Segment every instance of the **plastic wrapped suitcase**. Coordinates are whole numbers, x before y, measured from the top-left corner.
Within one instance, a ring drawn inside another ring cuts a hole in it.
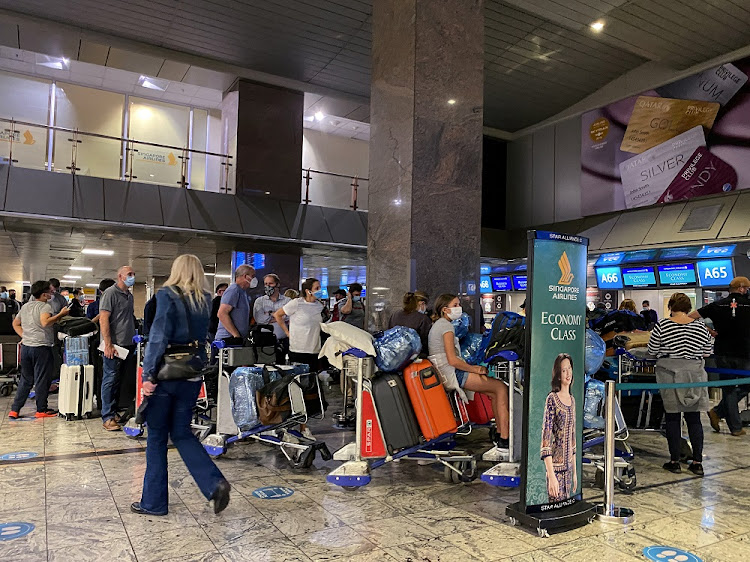
[[[426,360],[418,360],[404,369],[403,376],[410,400],[417,418],[422,434],[428,441],[446,433],[456,432],[457,428],[456,420],[449,400],[436,369]]]
[[[373,379],[373,396],[386,443],[390,452],[414,446],[420,442],[420,431],[404,384],[400,375],[393,373],[382,373]]]
[[[58,408],[59,414],[68,420],[86,417],[93,411],[94,401],[94,370],[92,365],[70,365],[62,364],[60,371],[60,378]]]
[[[466,405],[466,408],[469,418],[472,423],[483,425],[488,424],[494,417],[490,398],[486,395],[475,391],[472,401],[471,399]]]

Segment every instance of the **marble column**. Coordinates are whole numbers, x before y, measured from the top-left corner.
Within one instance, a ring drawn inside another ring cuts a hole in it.
[[[224,116],[224,149],[233,156],[233,168],[230,172],[230,186],[234,182],[236,195],[269,197],[297,202],[301,201],[301,181],[304,93],[266,84],[262,84],[239,79],[225,96],[222,106]]]
[[[373,3],[373,27],[367,289],[371,328],[381,328],[392,308],[399,306],[404,292],[417,289],[427,292],[432,300],[441,293],[463,294],[465,306],[478,310],[478,296],[466,297],[471,285],[478,286],[481,224],[481,176],[483,109],[483,0],[379,0]]]

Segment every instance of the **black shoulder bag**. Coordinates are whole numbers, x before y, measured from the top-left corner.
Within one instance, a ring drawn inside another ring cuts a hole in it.
[[[157,375],[157,379],[161,381],[168,380],[183,380],[200,377],[204,366],[203,360],[198,353],[199,345],[199,341],[195,340],[191,343],[179,345],[169,345],[163,357],[163,364]],[[192,335],[188,305],[182,290],[176,286],[174,288],[180,296],[185,311],[186,323],[188,327],[189,335]]]

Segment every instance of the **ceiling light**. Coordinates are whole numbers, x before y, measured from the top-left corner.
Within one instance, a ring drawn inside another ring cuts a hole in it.
[[[322,121],[325,117],[325,115],[320,111],[319,111],[315,113],[314,116],[317,121]]]
[[[30,285],[30,282],[28,281],[16,281],[13,283],[17,284],[26,285]]]
[[[138,119],[143,120],[148,120],[152,117],[152,112],[150,108],[144,106],[140,106],[136,111],[135,114]]]
[[[216,274],[212,272],[204,272],[204,275],[207,276],[213,276]]]
[[[450,105],[454,105],[456,104],[456,100],[454,99],[449,99],[447,103]]]
[[[91,248],[84,248],[82,251],[83,254],[91,255],[112,256],[114,255],[114,251],[110,250],[99,249]]]
[[[58,70],[67,70],[69,67],[69,59],[62,57],[54,57],[40,54],[36,54],[35,61],[37,65]]]
[[[231,279],[231,274],[214,274],[215,278],[224,278]]]
[[[65,275],[61,277],[64,279],[73,280],[75,280],[81,279],[81,276],[69,275]]]
[[[270,191],[266,191],[265,193],[266,195],[270,195],[271,193]]]
[[[92,272],[93,268],[92,267],[78,266],[70,266],[69,270],[74,271],[81,271]]]
[[[599,20],[590,24],[590,27],[593,31],[598,32],[602,31],[605,25],[603,21]]]
[[[139,85],[145,88],[160,91],[165,91],[170,83],[167,80],[154,78],[142,75],[141,75],[138,81]]]
[[[94,283],[90,283],[85,285],[86,287],[97,288],[99,287],[99,284]]]

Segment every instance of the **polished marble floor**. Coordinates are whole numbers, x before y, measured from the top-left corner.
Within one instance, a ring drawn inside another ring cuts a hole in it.
[[[25,461],[0,461],[0,561],[240,561],[396,561],[465,562],[477,560],[548,561],[643,560],[642,549],[653,544],[687,549],[706,561],[750,561],[750,435],[744,438],[712,433],[706,422],[706,478],[700,479],[687,472],[676,476],[661,469],[667,444],[656,434],[634,434],[629,441],[636,450],[637,490],[629,496],[618,492],[617,503],[635,509],[637,521],[626,528],[594,522],[582,528],[540,539],[533,531],[509,525],[504,506],[517,500],[517,491],[490,487],[478,480],[468,484],[444,484],[440,467],[403,461],[375,470],[371,484],[353,493],[327,484],[324,477],[338,463],[317,460],[312,470],[292,470],[277,450],[254,442],[234,445],[217,463],[234,487],[228,510],[215,516],[188,474],[176,451],[170,450],[170,514],[165,517],[146,517],[130,513],[129,504],[138,500],[145,466],[144,443],[102,429],[99,419],[71,422],[55,418],[13,422],[6,419],[11,399],[0,399],[0,454],[30,450],[39,456]],[[316,435],[334,451],[351,436],[333,429],[327,420],[312,424]],[[284,486],[295,491],[289,497],[273,500],[256,498],[251,492],[264,486]],[[31,522],[36,528],[24,536],[6,541],[2,523]],[[466,445],[477,453],[489,447],[485,430],[476,432]],[[593,487],[593,473],[584,473],[585,498],[598,503],[602,493]],[[34,413],[27,405],[22,413]]]

